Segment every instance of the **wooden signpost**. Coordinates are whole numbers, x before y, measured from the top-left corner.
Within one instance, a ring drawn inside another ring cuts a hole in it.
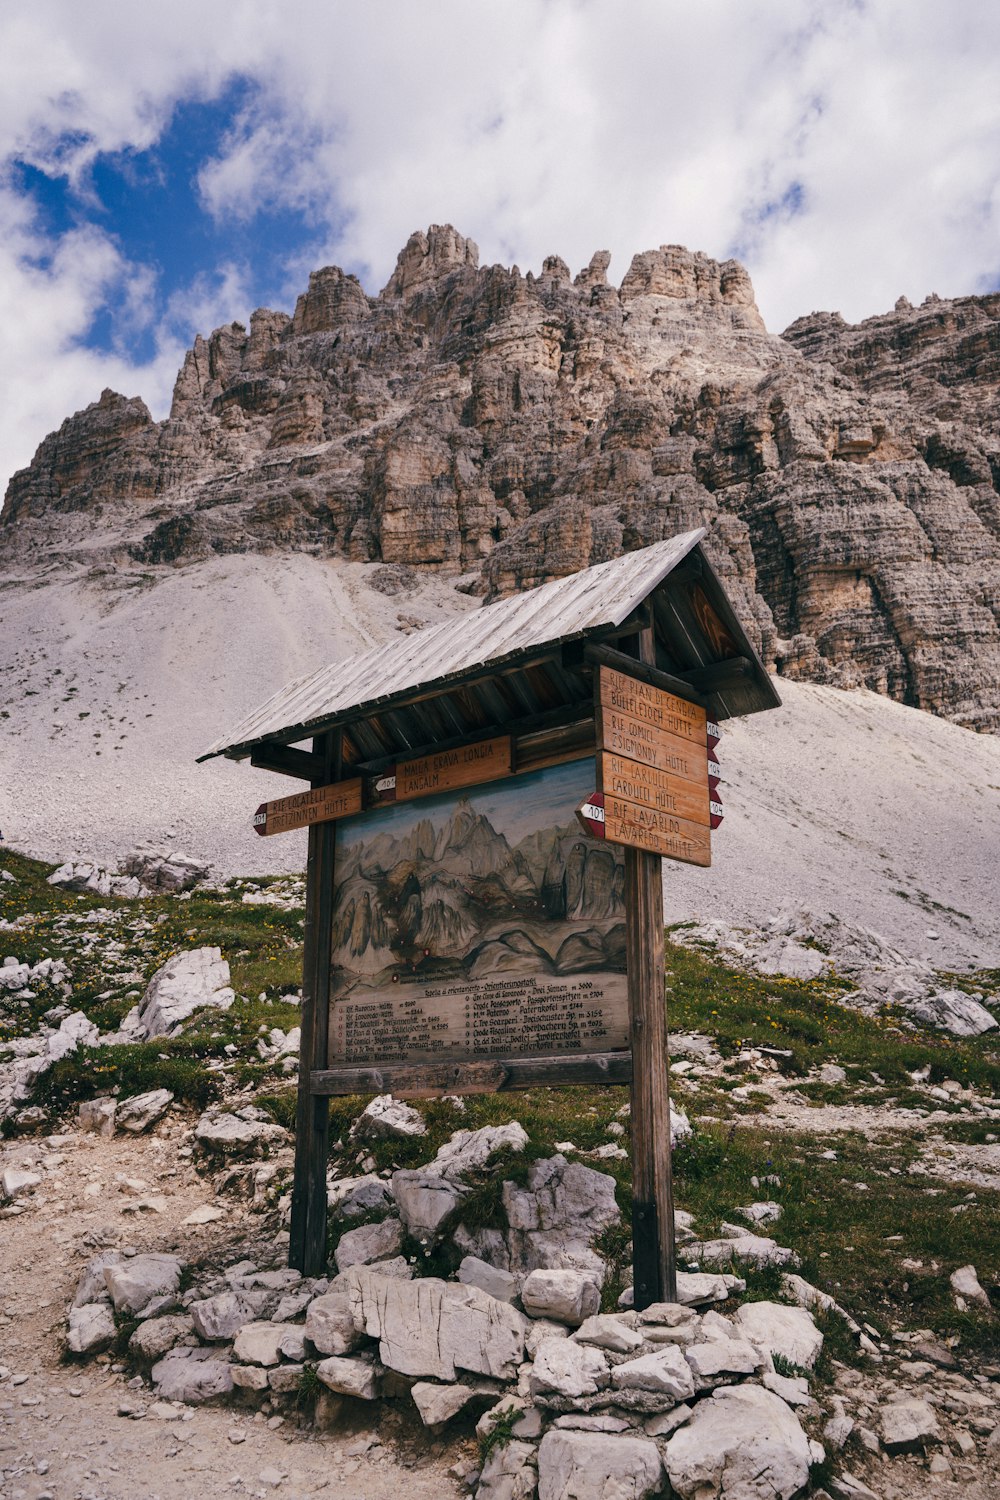
[[[510,736],[500,736],[398,763],[395,776],[395,798],[397,802],[485,783],[509,776],[512,770],[512,744]]]
[[[657,674],[649,669],[655,656],[651,630],[640,634],[640,660],[647,667],[644,677],[600,664],[595,681],[598,790],[577,809],[578,820],[591,834],[626,847],[627,960],[632,1074],[633,1257],[635,1305],[640,1308],[658,1300],[676,1300],[676,1260],[673,1213],[668,1077],[669,1064],[664,985],[664,926],[660,857],[703,866],[711,865],[710,830],[722,821],[717,782],[722,770],[712,758],[720,735],[704,708],[648,680]]]
[[[415,1095],[630,1082],[635,1306],[676,1298],[670,1151],[662,857],[707,867],[722,812],[716,719],[778,707],[780,700],[701,544],[705,533],[694,530],[563,578],[316,672],[280,690],[200,759],[222,755],[299,779],[310,790],[260,805],[252,820],[259,836],[308,829],[299,1083],[289,1262],[309,1277],[326,1268],[329,1096],[390,1091]]]

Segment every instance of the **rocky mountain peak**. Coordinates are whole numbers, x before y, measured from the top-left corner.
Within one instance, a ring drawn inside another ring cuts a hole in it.
[[[58,430],[43,440],[30,467],[15,474],[8,488],[2,520],[8,525],[53,511],[60,512],[88,509],[103,487],[125,488],[137,496],[147,494],[149,476],[123,456],[130,439],[141,436],[155,426],[148,408],[140,397],[126,397],[106,387],[97,401],[64,421]]]
[[[417,291],[423,290],[456,271],[479,269],[479,250],[474,241],[463,236],[450,225],[432,225],[426,233],[418,231],[412,234],[399,254],[394,271],[382,294],[384,298],[395,297],[405,298]]]
[[[292,314],[265,309],[195,340],[178,376],[170,418],[155,424],[141,401],[107,393],[42,443],[31,465],[12,479],[0,529],[0,564],[29,569],[56,561],[105,574],[193,565],[221,554],[294,552],[436,572],[487,598],[525,588],[700,524],[708,528],[707,548],[763,658],[785,675],[870,688],[985,730],[1000,723],[1000,294],[906,305],[852,327],[837,313],[812,313],[778,337],[765,330],[745,268],[670,244],[635,255],[619,287],[608,282],[609,253],[599,250],[576,276],[559,254],[547,256],[539,273],[479,263],[477,246],[450,225],[411,235],[384,290],[375,297],[337,266],[314,271]]]

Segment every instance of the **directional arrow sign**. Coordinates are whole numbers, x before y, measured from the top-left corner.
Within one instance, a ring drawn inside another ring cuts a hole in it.
[[[717,828],[723,820],[724,813],[721,801],[718,800],[718,793],[715,793],[710,801],[710,825],[713,830]]]
[[[604,797],[602,793],[596,792],[576,810],[576,815],[584,829],[590,836],[603,839],[605,835],[605,820]]]
[[[260,804],[252,819],[252,826],[259,836],[268,836],[351,815],[360,811],[362,802],[360,777],[350,780]]]

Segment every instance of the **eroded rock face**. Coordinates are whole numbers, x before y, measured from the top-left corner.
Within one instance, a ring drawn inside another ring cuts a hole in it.
[[[457,1369],[499,1378],[512,1378],[524,1356],[525,1320],[522,1314],[474,1287],[425,1278],[410,1282],[380,1275],[376,1268],[356,1266],[344,1274],[343,1284],[350,1301],[355,1328],[379,1340],[382,1362],[403,1374],[455,1381]]]
[[[146,572],[230,552],[300,550],[399,567],[477,573],[479,593],[503,595],[704,523],[708,550],[762,656],[788,675],[846,686],[860,684],[981,729],[1000,726],[1000,427],[995,410],[1000,351],[1000,294],[909,306],[851,328],[836,314],[812,314],[779,337],[765,330],[744,268],[669,244],[638,254],[616,288],[602,251],[575,278],[557,255],[537,274],[480,264],[476,246],[447,225],[411,235],[383,292],[374,297],[336,266],[315,271],[292,316],[266,309],[195,341],[177,378],[171,415],[154,423],[142,401],[108,392],[42,442],[30,467],[13,476],[0,528],[0,560],[37,560],[67,547],[96,566],[128,556]]]

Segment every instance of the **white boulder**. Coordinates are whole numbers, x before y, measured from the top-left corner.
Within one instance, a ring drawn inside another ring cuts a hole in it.
[[[927,995],[909,1003],[906,1008],[908,1013],[925,1024],[944,1030],[952,1035],[963,1037],[977,1036],[996,1029],[998,1023],[995,1017],[981,1004],[971,996],[957,990],[946,990]]]
[[[190,1316],[181,1314],[149,1319],[139,1324],[129,1339],[129,1351],[137,1359],[149,1362],[158,1360],[193,1331],[194,1324]]]
[[[391,1259],[398,1255],[403,1243],[402,1225],[398,1219],[388,1218],[380,1222],[360,1227],[342,1234],[335,1250],[335,1259],[338,1271],[346,1271],[351,1265],[362,1265]]]
[[[343,1275],[342,1284],[350,1299],[355,1328],[380,1341],[380,1356],[384,1365],[403,1374],[454,1381],[459,1369],[503,1379],[513,1379],[523,1359],[526,1321],[521,1313],[474,1287],[428,1278],[407,1281],[379,1275],[377,1267],[354,1266]]]
[[[492,1447],[483,1466],[476,1491],[476,1500],[534,1500],[537,1490],[536,1450],[532,1444],[515,1440]]]
[[[266,1146],[283,1143],[288,1140],[288,1134],[282,1127],[274,1123],[253,1119],[245,1119],[233,1114],[208,1111],[200,1117],[195,1129],[195,1136],[198,1142],[207,1149],[221,1155],[237,1155]]]
[[[105,1302],[84,1304],[70,1309],[67,1345],[70,1351],[77,1354],[89,1354],[107,1348],[114,1338],[117,1330],[110,1306]]]
[[[114,1133],[117,1104],[115,1099],[107,1096],[81,1102],[78,1108],[78,1122],[81,1130],[94,1133],[108,1138]]]
[[[350,1139],[358,1141],[377,1139],[405,1139],[421,1136],[426,1133],[426,1124],[418,1111],[404,1102],[387,1094],[373,1098],[351,1126]]]
[[[588,1271],[599,1284],[603,1284],[606,1266],[592,1248],[592,1241],[608,1226],[618,1222],[620,1214],[615,1197],[615,1179],[577,1162],[569,1163],[563,1155],[532,1163],[524,1188],[510,1181],[503,1184],[503,1203],[509,1226],[506,1238],[511,1270],[531,1272],[536,1269],[574,1269]]]
[[[7,1167],[0,1175],[0,1201],[12,1202],[39,1185],[43,1179],[40,1173],[16,1167]]]
[[[587,1272],[570,1269],[554,1270],[539,1270],[531,1271],[521,1286],[521,1299],[525,1312],[530,1316],[547,1318],[576,1327],[598,1312],[600,1305],[600,1287]]]
[[[174,1294],[178,1291],[183,1263],[177,1257],[167,1254],[151,1253],[122,1260],[104,1267],[105,1284],[117,1312],[125,1314],[139,1314],[155,1298]]]
[[[612,1435],[604,1433],[554,1429],[544,1435],[538,1451],[538,1500],[617,1500],[642,1500],[659,1492],[664,1468],[656,1443],[645,1437]]]
[[[306,1314],[305,1333],[319,1354],[342,1355],[352,1352],[363,1339],[363,1333],[356,1328],[353,1319],[350,1299],[345,1291],[334,1289],[314,1299],[309,1305]]]
[[[612,1384],[616,1389],[645,1391],[668,1396],[680,1402],[695,1394],[695,1385],[691,1368],[680,1349],[669,1345],[655,1352],[621,1363],[612,1372]]]
[[[176,1034],[185,1020],[200,1008],[226,1009],[234,1003],[235,993],[231,987],[229,966],[218,947],[205,946],[175,954],[153,975],[140,1002],[123,1024],[122,1033],[135,1032],[148,1038]]]
[[[126,873],[135,877],[151,890],[179,891],[191,888],[208,875],[210,868],[208,863],[174,850],[156,850],[148,846],[140,846],[129,854],[122,865]]]
[[[151,1368],[151,1377],[158,1397],[162,1400],[190,1404],[201,1404],[229,1394],[233,1388],[232,1366],[217,1355],[216,1351],[206,1348],[173,1348]]]
[[[78,1306],[99,1301],[111,1302],[104,1275],[106,1266],[118,1264],[123,1258],[120,1251],[105,1250],[92,1257],[87,1263],[79,1279],[73,1305]]]
[[[468,1173],[483,1169],[493,1156],[504,1150],[520,1152],[528,1142],[527,1133],[517,1121],[498,1126],[486,1126],[476,1130],[461,1130],[454,1132],[425,1169],[429,1174],[461,1179]]]
[[[156,1089],[118,1102],[114,1121],[116,1128],[135,1134],[143,1133],[160,1120],[167,1112],[174,1098],[173,1094],[165,1089]]]
[[[377,1395],[377,1372],[374,1366],[366,1361],[333,1356],[321,1361],[316,1367],[316,1373],[321,1382],[336,1393],[364,1400],[374,1400]]]
[[[612,1352],[628,1354],[638,1349],[643,1344],[643,1334],[625,1322],[622,1317],[612,1314],[597,1314],[586,1318],[571,1336],[577,1342],[608,1350]]]
[[[746,1290],[746,1282],[742,1279],[728,1274],[694,1273],[677,1271],[677,1293],[678,1303],[690,1307],[696,1307],[727,1300],[731,1292],[738,1294]]]
[[[538,1349],[529,1377],[530,1391],[533,1396],[552,1394],[573,1399],[591,1395],[608,1385],[610,1377],[609,1361],[603,1351],[593,1347],[579,1344],[570,1339],[548,1339]]]
[[[231,1289],[208,1298],[194,1301],[188,1306],[195,1332],[206,1342],[223,1342],[233,1339],[246,1324],[254,1320],[257,1314],[254,1305],[245,1295]]]
[[[789,1500],[807,1483],[811,1459],[809,1441],[789,1407],[777,1396],[754,1384],[716,1389],[710,1398],[697,1403],[688,1422],[671,1435],[665,1446],[666,1469],[672,1488],[685,1500]]]
[[[410,1393],[424,1425],[431,1428],[441,1426],[462,1410],[477,1393],[474,1388],[463,1384],[443,1385],[427,1382],[417,1382],[412,1387]]]
[[[466,1190],[441,1176],[428,1173],[426,1169],[415,1170],[401,1169],[393,1173],[391,1187],[402,1221],[411,1235],[421,1241],[431,1240],[436,1236],[443,1222],[462,1200]]]
[[[773,1356],[779,1356],[806,1370],[812,1370],[822,1349],[823,1337],[810,1313],[800,1306],[793,1307],[768,1301],[745,1303],[736,1312],[734,1321],[751,1343]]]
[[[921,1451],[930,1443],[938,1441],[941,1435],[934,1408],[927,1402],[916,1397],[885,1404],[880,1408],[881,1433],[883,1446],[891,1454]]]
[[[517,1298],[519,1285],[518,1278],[507,1271],[493,1266],[475,1256],[465,1256],[458,1268],[457,1277],[462,1284],[475,1286],[498,1300],[511,1303]]]
[[[233,1349],[234,1357],[242,1363],[269,1367],[279,1363],[282,1355],[282,1343],[288,1332],[288,1326],[282,1323],[260,1322],[251,1322],[243,1325],[236,1334]]]
[[[975,1266],[970,1264],[954,1271],[949,1278],[953,1293],[965,1301],[989,1310],[991,1306],[989,1297],[979,1281]]]

